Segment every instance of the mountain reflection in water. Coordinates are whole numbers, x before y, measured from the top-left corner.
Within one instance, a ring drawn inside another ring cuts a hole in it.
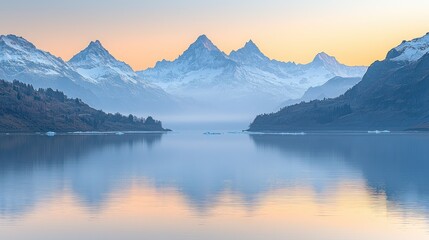
[[[229,206],[233,208],[243,208],[250,213],[287,200],[298,205],[309,200],[332,206],[337,204],[333,199],[339,192],[367,194],[377,204],[384,200],[389,212],[401,215],[414,214],[427,223],[429,203],[429,163],[427,159],[429,152],[429,134],[391,134],[381,135],[359,134],[312,134],[293,136],[273,135],[224,134],[215,136],[192,133],[172,133],[166,134],[83,135],[49,137],[45,136],[0,136],[0,219],[23,219],[27,214],[38,211],[40,203],[54,202],[69,193],[79,203],[81,208],[93,215],[103,214],[108,205],[120,204],[136,189],[155,192],[161,196],[177,195],[183,199],[189,209],[202,219],[214,213],[219,206]],[[273,195],[275,200],[267,201]]]

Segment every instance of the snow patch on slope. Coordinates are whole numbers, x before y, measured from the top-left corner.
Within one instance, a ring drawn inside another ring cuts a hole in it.
[[[63,75],[74,80],[72,72],[74,71],[61,59],[54,56],[47,52],[37,49],[34,45],[23,38],[13,35],[0,35],[0,62],[7,71],[12,74],[16,74],[20,72],[32,72],[36,74],[53,75]]]
[[[400,55],[394,58],[391,59],[394,61],[402,61],[415,62],[421,58],[426,54],[429,53],[429,33],[424,36],[423,37],[414,39],[410,41],[404,41],[402,44],[395,48],[395,49]]]

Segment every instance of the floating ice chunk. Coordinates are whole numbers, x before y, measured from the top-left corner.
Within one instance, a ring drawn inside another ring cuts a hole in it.
[[[217,132],[206,132],[202,134],[206,135],[221,135],[221,133]]]
[[[368,131],[369,134],[382,134],[389,133],[391,132],[387,130],[379,131],[381,130],[376,130],[374,131]]]
[[[284,135],[299,136],[306,135],[306,133],[304,132],[248,132],[249,134],[258,135]]]
[[[301,135],[305,135],[305,133],[303,132],[287,132],[285,133],[279,133],[279,135],[291,135],[296,136]]]
[[[56,135],[56,133],[51,131],[48,131],[47,133],[46,131],[46,135],[52,137]]]

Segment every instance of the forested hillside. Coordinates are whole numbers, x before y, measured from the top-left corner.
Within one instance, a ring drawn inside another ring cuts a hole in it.
[[[40,132],[51,131],[62,132],[85,131],[165,131],[161,122],[149,117],[145,119],[136,117],[132,115],[126,116],[119,114],[108,114],[100,110],[93,109],[79,99],[75,99],[69,98],[60,91],[55,91],[49,88],[36,90],[30,85],[15,81],[11,83],[0,79],[0,132]]]

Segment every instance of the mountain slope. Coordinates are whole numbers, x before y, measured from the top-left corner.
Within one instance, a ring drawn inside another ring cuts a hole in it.
[[[142,131],[164,131],[161,122],[154,120],[150,117],[146,119],[140,119],[130,115],[128,117],[117,114],[107,114],[101,111],[93,109],[78,99],[72,99],[68,98],[61,92],[50,89],[45,89],[34,90],[32,86],[15,81],[12,83],[0,80],[0,119],[0,132],[43,132],[50,131],[63,132],[86,131],[125,131],[129,130]]]
[[[156,86],[139,79],[137,75],[129,65],[116,59],[103,47],[99,40],[91,43],[83,50],[72,58],[68,63],[74,70],[84,77],[85,81],[84,86],[96,94],[102,101],[101,107],[106,110],[111,111],[134,111],[132,112],[155,111],[165,108],[174,103],[173,98],[160,88]]]
[[[289,100],[285,102],[281,105],[282,107],[291,105],[303,102],[306,102],[314,100],[322,100],[326,98],[335,98],[343,94],[354,86],[361,81],[361,78],[352,78],[334,77],[321,86],[311,87],[307,90],[301,98]]]
[[[218,48],[203,34],[181,55],[174,61],[162,61],[157,63],[154,68],[150,68],[146,70],[137,72],[140,77],[160,86],[169,93],[193,99],[197,102],[206,102],[218,106],[223,109],[230,108],[234,111],[253,112],[263,109],[270,109],[286,99],[301,97],[309,87],[321,85],[334,76],[353,77],[361,77],[366,71],[366,67],[349,67],[338,63],[335,59],[325,54],[319,54],[312,63],[303,65],[302,64],[288,63],[272,60],[263,54],[253,41],[247,42],[244,47],[227,55]]]
[[[385,60],[376,62],[371,65],[361,82],[338,98],[321,101],[299,104],[285,108],[274,114],[259,115],[250,126],[251,131],[329,130],[358,130],[381,129],[395,130],[414,129],[428,129],[429,123],[429,33],[426,36],[403,43],[389,52]]]
[[[311,63],[301,66],[305,69],[310,68],[318,68],[323,69],[332,74],[336,76],[345,77],[359,77],[363,76],[367,69],[367,67],[363,67],[359,66],[355,67],[351,67],[343,64],[339,62],[338,61],[335,57],[331,56],[324,52],[320,52],[322,53],[317,54]]]
[[[4,79],[9,81],[18,80],[31,84],[37,88],[46,88],[48,87],[61,90],[72,96],[81,98],[92,104],[97,104],[98,102],[94,94],[81,85],[86,81],[61,59],[54,56],[47,52],[37,49],[34,45],[23,38],[13,35],[0,35],[0,79]]]

